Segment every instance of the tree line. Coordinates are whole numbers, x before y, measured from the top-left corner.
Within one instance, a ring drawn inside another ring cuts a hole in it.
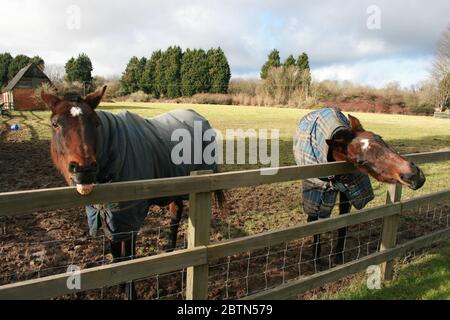
[[[310,70],[309,59],[308,55],[304,52],[295,59],[291,53],[287,58],[282,65],[279,52],[277,49],[273,49],[269,54],[267,60],[261,68],[260,75],[261,79],[267,79],[270,69],[284,67],[282,68],[296,67],[299,72],[302,72],[306,70]]]
[[[223,51],[220,47],[216,48],[212,48],[206,51],[202,49],[187,49],[183,52],[179,46],[171,46],[164,51],[160,50],[154,51],[148,59],[144,57],[140,58],[133,56],[128,63],[120,81],[121,85],[122,94],[126,95],[140,90],[157,98],[161,97],[174,98],[182,96],[191,96],[197,93],[227,93],[229,82],[231,77],[231,73],[228,61]]]
[[[43,70],[45,66],[45,62],[42,58],[38,56],[30,57],[26,55],[20,54],[13,57],[10,53],[6,52],[4,53],[0,53],[0,87],[6,86],[11,79],[16,75],[18,71],[26,66],[30,63],[34,63]]]
[[[299,100],[303,101],[309,98],[311,85],[311,75],[308,55],[304,52],[295,59],[291,53],[282,64],[278,49],[273,49],[269,54],[267,60],[261,68],[260,76],[263,81],[263,88],[264,94],[272,98],[275,104],[285,105],[290,103],[293,100]]]

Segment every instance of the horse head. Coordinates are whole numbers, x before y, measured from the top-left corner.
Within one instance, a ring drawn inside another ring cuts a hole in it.
[[[51,124],[53,128],[53,135],[51,143],[51,153],[53,162],[56,167],[62,174],[69,185],[76,185],[78,192],[84,196],[92,192],[98,171],[96,155],[97,149],[97,128],[100,124],[99,118],[96,114],[95,109],[99,104],[107,87],[105,86],[100,90],[90,94],[83,98],[77,95],[66,95],[63,99],[54,95],[42,92],[41,96],[43,100],[51,109]]]
[[[369,131],[364,130],[359,120],[349,114],[350,128],[338,131],[332,138],[326,141],[330,148],[329,155],[335,161],[346,161],[352,163],[361,171],[369,174],[379,181],[390,183],[399,183],[405,185],[414,190],[421,188],[425,182],[425,176],[419,167],[402,156],[386,143],[381,136]]]

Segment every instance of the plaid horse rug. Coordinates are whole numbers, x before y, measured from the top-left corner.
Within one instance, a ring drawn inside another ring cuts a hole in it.
[[[303,181],[303,208],[305,213],[315,218],[328,218],[331,214],[333,208],[336,202],[338,192],[342,192],[346,194],[351,204],[357,209],[361,209],[374,198],[372,187],[368,175],[360,172],[350,174],[328,177],[309,179]],[[326,142],[327,139],[331,139],[335,133],[342,129],[351,127],[349,121],[339,109],[332,107],[326,107],[310,113],[303,117],[299,122],[293,138],[293,151],[297,165],[312,165],[328,162],[327,157],[329,148]]]
[[[205,131],[212,128],[209,123],[204,117],[192,110],[178,109],[149,119],[145,119],[133,113],[127,111],[116,114],[100,111],[96,111],[101,123],[98,130],[97,155],[97,162],[100,168],[97,177],[99,183],[117,182],[147,179],[188,176],[191,171],[202,170],[212,170],[217,173],[217,165],[203,163],[203,151],[208,142],[201,141],[202,149],[198,150],[194,148],[194,122],[201,125],[201,139]],[[106,236],[113,241],[123,240],[130,237],[130,232],[139,230],[147,214],[149,206],[153,204],[166,205],[175,199],[172,198],[129,201],[86,206],[90,235],[96,236],[98,229],[102,226]],[[171,158],[172,148],[180,142],[170,140],[175,129],[185,129],[191,135],[191,163],[174,164]],[[196,150],[201,153],[201,164],[195,164],[194,159]],[[175,197],[187,200],[187,195]]]

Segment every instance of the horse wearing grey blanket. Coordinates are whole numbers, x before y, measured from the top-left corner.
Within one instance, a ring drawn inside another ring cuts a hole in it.
[[[135,114],[126,111],[117,114],[101,111],[96,112],[101,124],[98,130],[98,139],[97,162],[100,169],[96,180],[101,183],[129,181],[135,180],[187,176],[193,171],[202,170],[211,170],[217,173],[217,163],[207,164],[203,160],[195,165],[194,143],[201,143],[201,154],[209,142],[191,140],[191,159],[189,163],[174,164],[171,158],[172,150],[179,141],[172,141],[172,133],[176,130],[183,129],[194,138],[194,122],[202,129],[201,138],[204,132],[211,129],[209,122],[193,110],[178,109],[149,119],[145,119]],[[130,232],[139,230],[147,214],[149,206],[154,204],[164,206],[178,199],[187,200],[187,194],[174,198],[148,199],[86,206],[86,210],[88,218],[90,234],[95,236],[101,225],[107,237],[114,242],[120,241],[130,237]]]

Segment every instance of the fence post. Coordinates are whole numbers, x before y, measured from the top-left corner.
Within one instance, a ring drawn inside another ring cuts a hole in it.
[[[383,218],[383,223],[382,236],[380,250],[381,251],[394,247],[396,244],[399,221],[401,212],[397,214]],[[386,199],[386,204],[389,204],[398,202],[401,200],[402,188],[402,184],[392,184],[388,187]],[[383,280],[392,280],[393,276],[393,266],[394,262],[392,259],[381,264],[381,275]]]
[[[201,193],[193,193],[189,195],[189,209],[188,232],[188,248],[192,248],[198,246],[208,245],[210,234],[211,212],[211,192],[205,192]],[[208,265],[207,264],[187,268],[186,299],[191,300],[205,300],[208,296]],[[210,170],[209,170],[191,172],[191,175],[201,175],[214,173]]]

